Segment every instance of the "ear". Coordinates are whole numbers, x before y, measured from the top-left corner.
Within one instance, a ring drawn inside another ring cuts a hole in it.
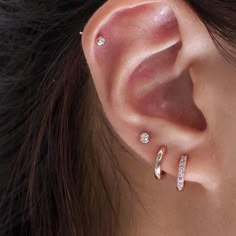
[[[169,174],[176,175],[180,156],[187,153],[189,156],[188,167],[186,171],[186,180],[197,182],[211,189],[217,182],[217,163],[213,157],[212,146],[209,138],[207,117],[209,108],[202,98],[201,89],[204,83],[198,75],[202,65],[216,49],[206,29],[192,10],[184,1],[151,1],[141,0],[137,1],[125,0],[114,0],[106,2],[92,17],[84,29],[82,40],[83,49],[105,114],[117,133],[131,149],[135,151],[138,157],[150,164],[154,165],[157,150],[161,145],[165,145],[168,151],[163,162],[163,170]],[[145,145],[139,142],[139,135],[144,131],[150,133],[151,141]]]

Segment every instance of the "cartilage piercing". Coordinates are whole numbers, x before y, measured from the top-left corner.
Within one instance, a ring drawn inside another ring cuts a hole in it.
[[[103,36],[99,36],[96,40],[96,44],[100,47],[104,45],[105,45],[106,41],[106,40]]]

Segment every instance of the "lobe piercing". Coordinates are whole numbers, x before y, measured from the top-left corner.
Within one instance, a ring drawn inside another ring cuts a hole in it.
[[[107,40],[103,37],[101,36],[97,38],[96,41],[97,45],[100,47],[104,45],[105,45],[106,41]]]
[[[163,157],[166,153],[166,149],[165,147],[161,147],[158,152],[156,157],[155,168],[155,172],[154,170],[155,176],[158,180],[161,180],[162,176],[161,164]]]
[[[149,143],[150,139],[150,135],[147,133],[145,132],[141,134],[139,139],[141,143],[145,144]]]
[[[177,189],[178,191],[182,191],[184,187],[184,178],[186,167],[187,162],[188,158],[188,155],[182,155],[180,159],[179,164],[177,179]]]
[[[79,31],[80,35],[83,35],[83,32],[81,30],[80,33]]]

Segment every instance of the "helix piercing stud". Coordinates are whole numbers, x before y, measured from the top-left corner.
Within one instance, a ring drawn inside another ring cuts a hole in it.
[[[177,189],[178,191],[182,191],[184,187],[184,180],[185,182],[184,177],[186,168],[188,157],[188,155],[182,155],[180,159],[179,164],[177,179]]]
[[[106,41],[107,40],[103,37],[101,36],[97,38],[96,41],[97,45],[100,47],[104,45],[105,45]]]
[[[155,165],[155,171],[154,169],[155,177],[159,180],[161,180],[162,176],[161,162],[162,162],[163,157],[166,153],[166,149],[165,147],[161,147],[158,151],[157,153]]]
[[[142,132],[139,139],[141,143],[146,144],[150,142],[150,135],[148,133],[144,132],[143,134]]]

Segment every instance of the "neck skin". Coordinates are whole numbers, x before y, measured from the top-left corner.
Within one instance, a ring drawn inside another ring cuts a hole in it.
[[[146,165],[140,161],[136,160],[132,157],[121,155],[119,162],[136,193],[133,194],[125,182],[121,181],[122,190],[120,215],[121,231],[116,235],[121,236],[154,236],[158,235],[163,236],[176,236],[180,235],[203,236],[216,235],[214,236],[229,235],[235,235],[236,231],[236,227],[234,223],[236,219],[235,211],[236,205],[235,196],[233,188],[234,183],[228,183],[218,189],[213,192],[209,191],[198,184],[187,182],[183,192],[176,191],[176,178],[166,175],[161,182],[154,179],[153,168]]]

